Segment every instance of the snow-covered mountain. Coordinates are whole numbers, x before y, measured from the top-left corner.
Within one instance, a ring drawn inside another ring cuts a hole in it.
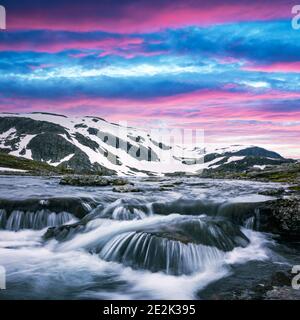
[[[169,144],[155,136],[151,136],[147,130],[129,128],[108,122],[101,118],[88,116],[84,117],[68,117],[60,115],[45,113],[17,114],[0,114],[0,151],[16,156],[48,163],[53,166],[73,169],[77,172],[92,172],[104,174],[133,175],[139,176],[169,174],[182,172],[194,174],[212,170],[261,170],[267,165],[274,165],[292,161],[283,158],[277,153],[255,146],[246,146],[236,145],[224,147],[218,147],[203,145],[189,147],[176,144]]]

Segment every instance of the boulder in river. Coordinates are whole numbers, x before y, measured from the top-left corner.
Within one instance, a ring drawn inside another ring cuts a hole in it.
[[[278,199],[273,201],[269,201],[264,204],[259,210],[259,231],[272,232],[270,233],[278,234],[288,239],[300,239],[300,199],[297,197],[286,199]]]
[[[113,188],[113,191],[116,192],[120,193],[135,192],[141,192],[141,189],[132,185],[133,184],[127,184],[125,185],[121,185]]]
[[[81,186],[100,186],[98,187],[111,185],[122,186],[128,184],[128,180],[121,178],[106,177],[95,175],[68,175],[63,177],[60,181],[61,186],[62,185]]]
[[[278,188],[280,189],[275,189],[267,190],[259,192],[260,195],[271,196],[276,197],[281,196],[285,193],[285,189],[283,188]]]

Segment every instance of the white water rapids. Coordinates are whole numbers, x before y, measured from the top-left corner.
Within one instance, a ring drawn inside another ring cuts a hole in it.
[[[117,235],[121,232],[132,230],[138,230],[142,225],[159,223],[160,220],[173,219],[176,217],[156,217],[143,220],[115,222],[110,225],[104,224],[84,234],[80,234],[70,241],[60,245],[54,240],[43,246],[41,237],[45,230],[37,231],[22,231],[16,232],[0,231],[0,264],[6,268],[8,282],[13,286],[21,283],[32,291],[36,292],[36,298],[49,298],[48,294],[52,292],[56,295],[54,298],[70,297],[75,299],[80,298],[113,299],[194,299],[196,292],[203,288],[208,284],[227,275],[231,272],[228,266],[234,263],[245,263],[250,260],[261,260],[268,259],[268,250],[264,247],[266,239],[260,234],[249,230],[245,231],[250,239],[250,245],[245,248],[237,248],[227,253],[216,250],[212,256],[208,256],[201,270],[190,275],[173,276],[160,272],[153,273],[146,270],[135,270],[118,263],[105,261],[95,254],[91,254],[83,249],[92,244],[97,243],[103,239]],[[105,284],[101,289],[101,283],[110,280],[112,288],[116,286],[115,290],[107,290]],[[113,244],[109,241],[103,251],[103,255],[107,254],[106,250],[113,250]],[[20,297],[25,294],[32,298],[32,292],[20,292]],[[203,250],[203,246],[193,248],[195,252]],[[188,253],[184,252],[181,258],[185,259]]]
[[[56,180],[35,179],[23,177],[15,193],[16,200],[9,194],[5,195],[5,207],[0,207],[0,265],[6,269],[7,290],[0,291],[0,299],[201,299],[201,291],[213,282],[234,275],[235,266],[246,264],[252,261],[272,261],[273,253],[270,248],[271,241],[268,235],[252,230],[253,219],[251,215],[242,223],[249,228],[244,228],[243,224],[232,222],[231,214],[243,209],[243,203],[233,209],[230,199],[243,196],[243,201],[256,199],[256,193],[263,185],[257,184],[209,182],[207,186],[203,186],[203,181],[188,181],[168,192],[153,191],[153,182],[141,186],[145,191],[140,194],[118,195],[107,189],[85,188],[59,187]],[[62,200],[63,211],[57,208],[58,199],[50,209],[51,201],[39,200],[58,196],[58,194],[80,198],[90,196],[92,200],[79,202],[79,206],[66,213],[66,201]],[[247,211],[255,213],[251,200]],[[85,221],[82,217],[84,209],[88,214]],[[50,231],[54,230],[46,240],[44,236]],[[223,202],[220,202],[220,193],[223,193]],[[24,197],[25,184],[28,188]],[[6,179],[4,185],[10,183]],[[35,203],[32,199],[39,199]]]

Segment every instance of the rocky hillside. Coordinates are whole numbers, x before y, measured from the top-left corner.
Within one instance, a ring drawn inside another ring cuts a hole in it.
[[[0,152],[14,156],[45,163],[60,170],[69,170],[79,173],[95,173],[103,175],[117,174],[122,175],[137,175],[141,176],[167,174],[167,175],[198,174],[203,172],[204,176],[210,176],[226,174],[235,172],[242,173],[246,171],[260,172],[268,166],[273,166],[291,163],[294,161],[285,159],[277,153],[255,146],[243,146],[237,145],[219,148],[209,146],[203,147],[184,148],[179,145],[170,145],[156,137],[152,136],[145,130],[123,127],[96,117],[82,117],[72,118],[61,115],[42,113],[32,113],[30,114],[0,114]]]

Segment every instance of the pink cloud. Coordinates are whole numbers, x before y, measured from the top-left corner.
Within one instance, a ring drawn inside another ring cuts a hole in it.
[[[244,70],[259,72],[265,72],[270,73],[274,72],[291,73],[300,73],[300,61],[298,62],[279,62],[267,65],[247,65],[241,68]]]
[[[54,66],[53,64],[41,64],[37,65],[28,65],[29,68],[34,71],[35,70],[41,69],[45,69],[50,68]]]
[[[6,42],[0,43],[0,50],[5,51],[5,50],[14,51],[27,51],[46,52],[55,53],[60,51],[73,49],[82,50],[87,49],[91,50],[96,49],[100,50],[109,51],[120,49],[126,50],[131,46],[140,45],[143,43],[143,39],[139,38],[124,37],[122,38],[115,38],[101,39],[89,40],[91,39],[83,40],[76,40],[70,38],[66,39],[57,39],[54,41],[49,40],[48,42],[34,42],[27,40],[20,41],[12,43]]]
[[[278,145],[278,151],[282,151],[287,156],[300,156],[299,144],[300,134],[300,111],[277,110],[267,107],[271,103],[279,99],[292,100],[300,98],[300,93],[269,91],[258,94],[252,94],[248,92],[206,91],[177,95],[172,97],[143,100],[95,98],[85,97],[75,97],[71,99],[58,99],[54,100],[21,98],[0,98],[0,112],[21,112],[44,111],[73,115],[93,115],[103,117],[108,120],[114,122],[125,120],[133,124],[143,122],[145,127],[149,121],[153,122],[164,120],[176,127],[200,129],[205,129],[205,135],[208,141],[218,143],[226,140],[235,143],[236,139],[241,139],[254,144],[271,144]],[[258,106],[254,108],[254,104],[259,102]]]
[[[184,117],[188,119],[200,117],[208,118],[227,119],[235,118],[244,119],[256,117],[255,119],[277,118],[281,120],[291,120],[300,119],[300,111],[287,112],[286,110],[276,111],[264,107],[277,100],[292,100],[300,98],[300,92],[284,92],[271,90],[261,93],[239,92],[231,92],[219,90],[210,91],[205,90],[184,94],[179,94],[172,96],[147,99],[136,99],[89,97],[84,96],[71,98],[62,98],[53,100],[21,97],[17,98],[0,98],[1,105],[1,109],[7,111],[11,109],[19,111],[24,110],[31,111],[29,110],[49,109],[63,112],[84,113],[86,109],[96,112],[104,112],[110,117],[118,117],[121,115],[127,115],[131,118],[146,117],[152,114],[157,116],[161,115],[165,117]],[[248,107],[254,104],[260,107]]]
[[[32,10],[29,12],[12,12],[8,20],[8,29],[12,30],[17,29],[37,29],[60,30],[83,31],[101,30],[110,32],[135,33],[158,30],[163,28],[178,27],[190,25],[208,25],[218,23],[223,23],[237,21],[252,21],[291,18],[291,11],[292,1],[280,1],[276,3],[272,3],[268,1],[256,1],[224,4],[224,2],[218,1],[189,3],[179,2],[158,5],[154,5],[150,2],[141,1],[133,4],[124,4],[120,3],[116,8],[110,8],[110,11],[102,8],[101,2],[90,6],[79,5],[75,3],[71,6],[51,6],[43,10],[39,9]],[[110,12],[114,9],[114,15]]]

